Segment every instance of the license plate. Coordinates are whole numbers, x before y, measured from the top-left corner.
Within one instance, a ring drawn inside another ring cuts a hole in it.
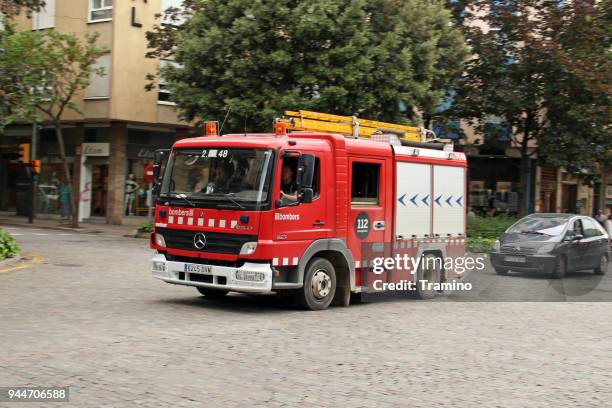
[[[212,270],[211,266],[207,265],[195,264],[185,264],[184,267],[184,272],[191,273],[207,274],[211,274]]]
[[[503,259],[508,262],[520,263],[524,263],[526,262],[526,258],[521,256],[507,256]]]

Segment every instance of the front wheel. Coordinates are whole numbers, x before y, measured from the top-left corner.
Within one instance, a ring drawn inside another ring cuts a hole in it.
[[[336,276],[334,267],[327,259],[321,258],[314,258],[308,264],[305,271],[303,287],[297,292],[296,299],[301,306],[307,309],[314,310],[322,310],[328,308],[333,299],[336,289]]]
[[[567,261],[565,257],[560,255],[555,268],[552,273],[552,277],[555,279],[563,279],[567,271]]]
[[[606,256],[607,255],[601,255],[598,266],[594,269],[595,274],[599,275],[603,275],[607,272],[608,266],[608,260]]]
[[[226,290],[214,289],[210,288],[200,287],[196,287],[199,293],[203,295],[208,298],[215,299],[220,299],[224,297],[229,292]]]

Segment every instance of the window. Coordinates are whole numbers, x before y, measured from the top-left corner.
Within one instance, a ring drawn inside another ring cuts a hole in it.
[[[103,68],[104,72],[101,74],[92,74],[90,78],[90,83],[85,93],[85,98],[106,98],[110,96],[110,83],[109,76],[111,60],[111,54],[104,54],[98,58],[93,68]]]
[[[91,22],[108,21],[112,19],[112,0],[90,0],[89,21]]]
[[[599,228],[592,220],[588,219],[583,219],[582,222],[583,223],[584,235],[585,238],[590,238],[599,236],[603,235]]]
[[[32,28],[33,30],[49,28],[53,28],[55,23],[54,19],[55,15],[55,0],[45,0],[45,4],[43,8],[41,8],[39,12],[32,13]]]
[[[380,164],[368,163],[354,162],[352,166],[351,203],[354,205],[369,205],[378,204],[379,192],[379,184]]]
[[[170,96],[171,92],[167,87],[167,83],[163,76],[161,71],[168,66],[180,67],[180,65],[173,61],[167,60],[159,60],[159,67],[160,73],[159,73],[158,96],[158,102],[162,104],[174,105],[174,102],[170,101]]]

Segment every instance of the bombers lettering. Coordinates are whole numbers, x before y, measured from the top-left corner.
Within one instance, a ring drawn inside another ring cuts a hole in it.
[[[186,210],[188,209],[169,209],[168,213],[171,215],[183,216],[192,217],[194,216],[194,210],[192,209]]]
[[[298,214],[284,214],[276,213],[275,216],[275,220],[282,221],[296,221],[300,219],[300,215]]]

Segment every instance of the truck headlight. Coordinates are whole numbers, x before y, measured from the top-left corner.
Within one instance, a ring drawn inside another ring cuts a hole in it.
[[[155,236],[155,241],[156,245],[162,247],[166,247],[166,245],[164,237],[160,234],[156,233]]]
[[[241,247],[240,254],[243,255],[249,255],[255,253],[255,252],[257,248],[257,242],[247,242]]]
[[[501,247],[501,244],[499,240],[496,240],[493,244],[491,249],[496,252],[500,251]]]
[[[236,270],[236,280],[249,281],[259,282],[264,280],[265,279],[265,275],[263,272],[251,271],[238,270],[237,272]]]

